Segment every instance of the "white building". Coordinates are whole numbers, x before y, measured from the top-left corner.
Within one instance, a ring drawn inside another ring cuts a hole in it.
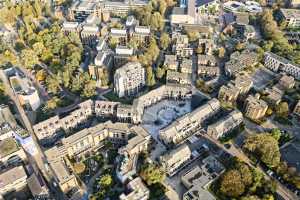
[[[282,19],[286,21],[288,27],[297,28],[295,27],[300,27],[300,10],[298,9],[285,9],[281,8],[279,13],[280,13],[281,20]]]
[[[131,191],[129,194],[122,193],[119,198],[121,199],[119,200],[148,200],[150,195],[150,191],[149,190],[144,183],[143,183],[141,178],[139,177],[138,177],[134,179],[127,184],[127,188]]]
[[[114,75],[114,90],[118,95],[120,97],[136,95],[145,85],[145,70],[141,65],[140,63],[136,62],[130,62],[118,69],[116,71]]]
[[[17,167],[15,167],[1,173],[0,176],[0,195],[3,195],[11,191],[17,191],[21,189],[27,185],[26,178],[27,180],[27,175],[22,165]]]

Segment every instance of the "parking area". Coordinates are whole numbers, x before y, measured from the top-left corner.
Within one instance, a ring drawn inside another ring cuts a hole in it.
[[[278,75],[277,75],[271,71],[264,67],[263,67],[259,69],[252,75],[253,87],[257,90],[261,90],[265,88],[270,82],[276,78],[277,78]]]

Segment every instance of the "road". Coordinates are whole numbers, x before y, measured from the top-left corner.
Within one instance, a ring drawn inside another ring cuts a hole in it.
[[[45,165],[46,161],[46,157],[44,153],[40,147],[36,136],[34,132],[31,124],[25,112],[18,99],[15,95],[5,74],[3,70],[0,70],[0,79],[2,80],[5,87],[5,90],[7,94],[11,99],[14,103],[21,118],[24,126],[32,137],[36,147],[38,151],[38,152],[33,158],[35,159],[29,159],[29,161],[35,171],[35,173],[39,174],[38,168],[40,170],[46,179],[49,184],[50,188],[52,186],[53,174],[49,173],[50,172],[46,170]],[[58,192],[56,188],[52,187],[52,190],[56,196],[57,199],[65,199],[61,196],[64,194],[59,191]]]
[[[202,136],[218,146],[220,148],[231,155],[237,157],[249,165],[257,169],[261,172],[269,179],[270,179],[274,180],[277,184],[277,193],[282,196],[285,200],[294,200],[299,199],[296,195],[289,190],[283,185],[278,181],[270,176],[260,167],[256,167],[253,165],[251,160],[239,149],[233,145],[232,145],[230,149],[226,149],[223,144],[222,144],[217,140],[212,138],[206,134],[201,134],[201,136]]]

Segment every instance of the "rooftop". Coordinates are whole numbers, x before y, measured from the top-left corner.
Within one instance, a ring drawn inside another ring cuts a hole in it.
[[[281,8],[280,10],[283,15],[286,19],[294,18],[299,19],[300,17],[300,10],[298,9],[287,9]]]
[[[14,138],[9,138],[5,139],[1,141],[0,142],[0,157],[4,157],[11,154],[15,152],[19,149],[18,145],[15,140]]]
[[[27,175],[23,167],[24,166],[19,166],[10,169],[0,174],[0,187],[4,187],[10,184],[12,184],[19,180],[20,179],[27,178]]]

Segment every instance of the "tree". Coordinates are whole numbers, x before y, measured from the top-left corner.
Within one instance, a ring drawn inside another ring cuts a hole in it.
[[[240,51],[244,49],[245,47],[245,43],[238,42],[235,47],[235,50]]]
[[[37,0],[35,0],[33,6],[37,17],[40,17],[42,14],[41,2]]]
[[[274,129],[272,129],[271,134],[272,137],[278,141],[279,141],[280,137],[281,137],[281,133],[280,129],[276,128]]]
[[[226,196],[236,198],[243,194],[245,190],[245,186],[242,180],[242,178],[240,172],[237,170],[230,170],[226,172],[225,173],[221,180],[220,187],[220,191]]]
[[[161,34],[160,41],[160,45],[163,50],[166,50],[168,47],[170,43],[170,38],[168,34],[164,32]]]
[[[279,165],[280,161],[280,157],[281,157],[278,144],[278,141],[268,134],[256,134],[248,137],[245,141],[243,147],[245,150],[254,155],[258,158],[269,167],[276,167]]]
[[[164,179],[165,177],[165,173],[157,166],[153,164],[145,164],[144,166],[143,164],[140,174],[141,178],[148,184],[146,185],[153,185],[151,184],[161,183]]]
[[[84,172],[86,167],[84,163],[80,162],[78,162],[74,164],[73,168],[76,174],[80,174]]]
[[[276,106],[276,113],[278,116],[287,118],[288,114],[289,114],[289,110],[288,103],[286,102],[280,102],[278,106]]]
[[[149,67],[146,67],[146,85],[151,87],[151,86],[155,85],[155,77],[153,73],[153,70],[151,66],[147,66]]]
[[[159,11],[162,16],[166,15],[165,14],[166,8],[167,8],[167,4],[165,0],[160,0],[159,3]]]
[[[46,102],[46,107],[44,107],[48,110],[52,110],[56,109],[61,102],[61,100],[57,97],[55,96],[53,97],[49,100]]]
[[[155,12],[151,15],[150,24],[151,28],[154,30],[158,31],[162,31],[164,27],[164,19],[160,13],[159,12]]]
[[[29,49],[23,49],[21,52],[21,53],[20,57],[24,66],[29,69],[33,69],[34,65],[38,64],[39,62],[38,56],[36,54],[33,50]]]
[[[106,189],[110,187],[113,183],[113,180],[110,174],[106,174],[104,175],[100,178],[99,183],[100,187]]]
[[[36,76],[36,80],[40,82],[43,81],[45,81],[47,75],[45,70],[44,69],[40,69],[42,70],[37,71]]]
[[[199,36],[199,32],[193,31],[187,31],[187,34],[190,42],[193,42],[199,39],[200,35]]]
[[[160,79],[165,75],[166,71],[167,70],[163,67],[158,67],[156,70],[156,78]]]
[[[219,58],[224,58],[226,51],[224,47],[220,47],[222,48],[219,48],[218,55]]]

